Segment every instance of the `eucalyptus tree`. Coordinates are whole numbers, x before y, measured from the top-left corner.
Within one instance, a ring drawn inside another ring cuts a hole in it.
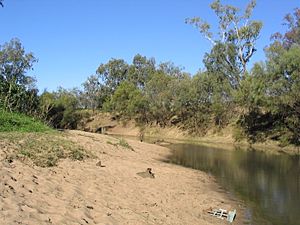
[[[37,60],[32,53],[26,53],[24,48],[21,43],[18,39],[12,39],[10,42],[6,43],[0,47],[0,100],[3,108],[6,110],[12,111],[20,108],[20,104],[24,103],[22,96],[26,95],[27,91],[29,91],[28,94],[32,94],[31,90],[35,89],[34,85],[35,81],[34,77],[27,75],[27,72],[33,69],[33,65]]]
[[[156,63],[154,58],[148,58],[139,54],[138,54],[134,56],[132,64],[129,67],[128,76],[128,80],[134,84],[140,89],[144,89],[146,83],[150,80],[152,75],[155,71],[156,70],[155,65]]]
[[[256,0],[251,0],[244,11],[234,6],[222,4],[220,0],[215,0],[210,6],[218,18],[218,32],[212,32],[212,25],[199,17],[190,18],[186,19],[186,23],[190,24],[197,28],[199,31],[212,45],[210,52],[205,54],[203,61],[206,68],[206,73],[200,80],[204,83],[210,91],[208,92],[210,105],[205,107],[210,116],[209,120],[214,122],[212,125],[217,125],[218,128],[228,124],[230,120],[235,114],[236,107],[234,101],[234,93],[239,90],[241,82],[247,75],[247,65],[256,50],[255,45],[263,24],[259,21],[251,20],[251,16],[256,5]]]
[[[245,11],[241,13],[240,9],[231,5],[222,5],[220,0],[215,0],[210,6],[215,13],[219,20],[218,25],[219,31],[214,34],[211,30],[211,25],[200,17],[188,18],[185,22],[195,26],[205,38],[209,40],[213,46],[213,52],[219,51],[222,56],[224,63],[226,63],[228,68],[232,69],[234,73],[225,74],[231,76],[230,80],[234,79],[234,86],[240,82],[246,70],[247,64],[256,50],[255,45],[262,27],[261,21],[249,20],[256,5],[256,0],[251,0],[247,6]],[[234,71],[238,70],[238,74]]]
[[[104,104],[104,109],[113,113],[114,114],[116,114],[124,119],[135,119],[139,121],[146,122],[146,116],[148,109],[148,104],[141,90],[136,87],[133,83],[128,81],[123,81],[118,87],[114,93],[111,99]]]
[[[274,41],[266,50],[268,59],[266,63],[268,75],[266,78],[267,85],[265,91],[265,95],[266,103],[265,107],[272,115],[276,117],[275,126],[275,130],[280,134],[278,137],[283,144],[294,144],[298,146],[300,145],[300,92],[300,40],[299,36],[300,32],[300,11],[297,7],[294,12],[294,14],[288,14],[284,19],[289,29],[283,34],[277,33]]]
[[[151,80],[146,83],[145,92],[145,96],[149,104],[149,121],[156,121],[158,125],[164,126],[168,125],[168,122],[171,117],[174,116],[173,106],[172,91],[170,86],[174,78],[166,74],[161,71],[157,71],[157,72],[153,74]]]
[[[284,18],[284,24],[287,28],[287,31],[283,34],[282,34],[279,32],[275,33],[272,37],[275,42],[279,42],[285,49],[288,49],[294,45],[300,45],[300,8],[295,8],[293,13],[288,13]]]
[[[108,88],[109,92],[109,94],[113,94],[113,93],[120,84],[123,81],[128,79],[128,75],[129,65],[122,59],[110,59],[108,63],[104,64],[101,64],[98,68],[96,72],[99,77],[101,83],[102,83]]]
[[[294,14],[288,14],[284,19],[288,24],[288,29],[284,34],[277,33],[273,36],[274,40],[266,50],[267,60],[263,63],[259,63],[255,64],[250,76],[241,83],[241,87],[238,93],[238,101],[240,105],[247,109],[243,116],[240,120],[240,124],[244,130],[247,137],[252,141],[261,140],[265,138],[271,138],[279,141],[284,145],[289,144],[300,145],[300,91],[300,53],[299,36],[296,35],[300,28],[300,13],[299,9],[295,9]]]
[[[99,89],[98,106],[101,108],[106,101],[109,101],[118,87],[123,81],[128,80],[129,74],[129,65],[122,59],[111,59],[108,63],[104,64],[100,64],[96,72],[97,77],[98,75],[99,85]]]
[[[87,80],[82,84],[83,88],[83,92],[81,92],[83,101],[84,108],[88,108],[94,110],[98,107],[99,104],[100,92],[101,87],[100,86],[99,76],[97,75],[92,75],[87,78]]]

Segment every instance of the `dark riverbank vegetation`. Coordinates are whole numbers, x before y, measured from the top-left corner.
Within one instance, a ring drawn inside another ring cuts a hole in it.
[[[218,0],[211,3],[211,8],[219,19],[218,32],[212,34],[210,24],[197,17],[187,19],[186,23],[195,26],[200,32],[212,45],[210,52],[206,53],[203,60],[205,68],[192,75],[170,62],[157,63],[154,58],[148,58],[139,54],[134,56],[132,63],[128,63],[122,59],[111,59],[106,63],[100,64],[95,73],[87,78],[80,88],[67,90],[62,87],[52,92],[46,90],[39,94],[34,77],[26,75],[37,61],[33,53],[26,53],[19,39],[14,39],[0,46],[0,115],[1,131],[6,131],[5,127],[10,126],[15,129],[13,124],[20,124],[20,119],[8,119],[8,113],[23,114],[43,122],[50,127],[76,129],[81,118],[90,116],[82,109],[87,109],[108,112],[115,118],[122,120],[134,120],[142,126],[151,124],[163,127],[175,126],[196,136],[203,136],[211,129],[218,131],[230,125],[235,127],[233,134],[236,141],[246,140],[250,143],[261,142],[268,140],[277,141],[282,146],[291,145],[300,146],[300,9],[296,8],[284,18],[286,33],[276,33],[271,37],[271,41],[265,49],[266,60],[255,63],[250,69],[248,64],[256,50],[256,41],[259,37],[263,22],[251,20],[251,15],[256,6],[255,1],[251,1],[243,12],[232,5],[223,5]]]

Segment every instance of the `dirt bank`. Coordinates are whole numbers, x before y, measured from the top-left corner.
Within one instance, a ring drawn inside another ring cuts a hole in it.
[[[251,145],[245,140],[238,142],[237,143],[233,137],[234,127],[230,125],[220,130],[211,129],[205,136],[195,136],[191,135],[186,131],[184,131],[175,126],[163,128],[154,124],[145,126],[142,128],[137,125],[133,120],[127,121],[120,121],[113,117],[109,113],[95,112],[80,122],[79,130],[117,135],[139,137],[142,131],[144,137],[160,140],[164,139],[173,142],[192,142],[225,149],[230,149],[241,148],[246,149],[250,148],[274,154],[283,153],[294,155],[292,154],[299,154],[300,148],[299,149],[292,146],[288,146],[284,147],[280,146],[278,142],[269,140],[268,141]]]
[[[147,126],[143,128],[144,136],[150,138],[160,140],[165,140],[169,142],[175,143],[180,142],[186,142],[210,146],[223,149],[230,150],[238,148],[247,149],[253,149],[273,154],[287,154],[294,155],[300,153],[300,149],[293,146],[288,146],[282,147],[278,142],[274,141],[268,140],[264,142],[258,142],[251,145],[245,140],[239,141],[241,142],[236,142],[233,137],[233,128],[229,126],[217,132],[212,130],[208,132],[205,136],[192,136],[176,127],[170,127],[162,128],[158,126]],[[107,130],[107,134],[118,135],[127,135],[131,136],[138,137],[140,133],[140,128],[135,125],[135,124],[131,122],[125,125],[119,124],[114,127]]]
[[[67,159],[60,161],[57,167],[43,168],[22,163],[16,160],[10,164],[2,158],[0,163],[1,169],[0,175],[1,179],[0,190],[0,224],[27,224],[32,225],[41,224],[111,224],[118,225],[130,224],[134,225],[151,224],[189,225],[194,224],[224,224],[228,222],[211,217],[202,211],[210,207],[229,209],[237,208],[238,216],[234,224],[242,224],[241,210],[217,184],[213,178],[202,172],[166,163],[160,161],[170,152],[167,148],[131,140],[126,141],[133,149],[128,148],[119,140],[108,136],[78,131],[68,131],[69,138],[82,146],[97,157],[81,161],[72,161]],[[144,178],[136,173],[146,171],[150,166],[155,174],[155,178]]]

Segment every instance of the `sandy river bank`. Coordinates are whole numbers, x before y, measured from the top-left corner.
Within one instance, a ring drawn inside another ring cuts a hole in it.
[[[18,161],[9,164],[1,160],[0,208],[0,224],[6,225],[23,224],[37,225],[48,224],[102,224],[119,225],[130,224],[134,225],[151,224],[189,225],[196,224],[227,224],[228,222],[211,217],[202,211],[210,207],[229,209],[237,209],[238,215],[233,224],[242,224],[242,209],[222,190],[211,176],[202,172],[162,162],[165,157],[171,153],[169,149],[159,146],[131,140],[127,141],[134,151],[116,144],[118,140],[109,136],[78,131],[68,131],[68,137],[98,157],[81,161],[62,160],[57,167],[45,168],[24,164]],[[144,171],[150,166],[155,174],[155,179],[141,177],[136,173]],[[99,166],[99,159],[105,167]]]

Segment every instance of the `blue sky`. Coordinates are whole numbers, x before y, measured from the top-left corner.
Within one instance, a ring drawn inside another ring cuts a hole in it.
[[[82,1],[76,0],[4,0],[4,8],[0,8],[0,19],[1,23],[0,36],[0,45],[15,37],[20,39],[27,52],[32,51],[39,60],[34,66],[34,71],[30,73],[37,78],[37,86],[42,91],[45,87],[49,90],[54,90],[59,86],[70,88],[81,85],[89,75],[94,74],[100,63],[105,63],[111,58],[121,58],[131,63],[133,56],[138,53],[150,57],[155,57],[156,62],[171,61],[193,74],[201,68],[203,68],[202,61],[203,56],[211,47],[210,43],[204,39],[196,29],[184,23],[186,17],[200,16],[217,27],[217,19],[209,7],[211,0],[86,0]],[[264,25],[257,46],[258,50],[252,59],[251,63],[264,59],[263,48],[269,44],[270,35],[278,31],[285,31],[282,25],[284,16],[295,8],[300,6],[299,0],[258,0],[252,19],[262,20]],[[243,9],[249,1],[244,0],[222,0],[223,3],[236,5]]]

